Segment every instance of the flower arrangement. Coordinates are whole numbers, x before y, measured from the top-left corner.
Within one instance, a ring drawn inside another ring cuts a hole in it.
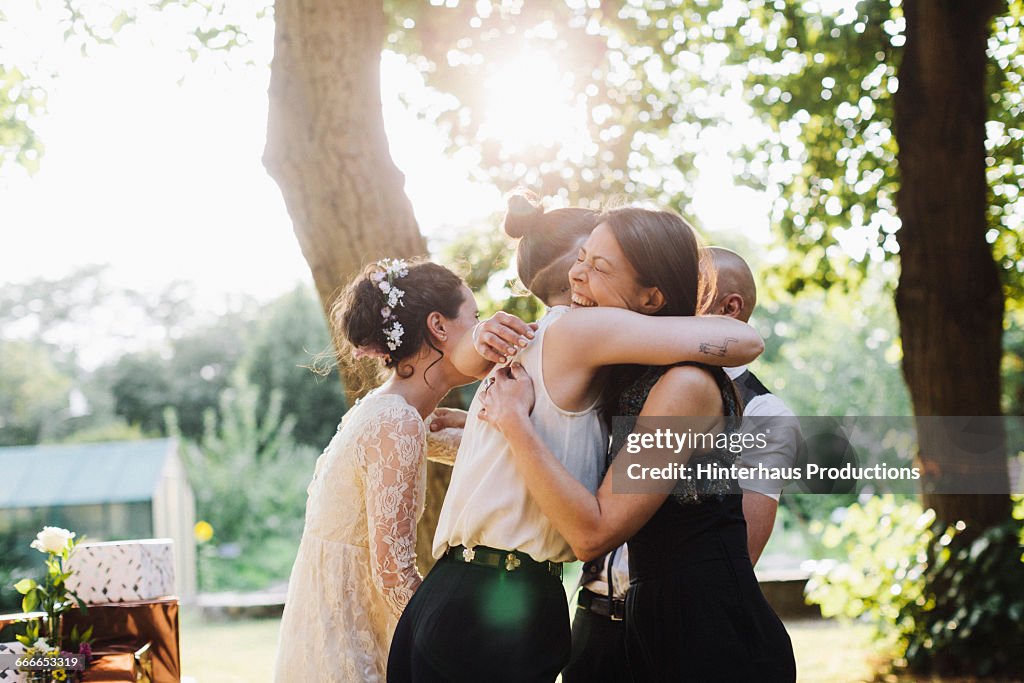
[[[27,648],[22,659],[53,660],[57,665],[44,671],[34,671],[30,674],[42,674],[29,680],[64,681],[77,677],[77,673],[61,666],[62,661],[73,655],[83,656],[87,664],[92,655],[90,640],[92,636],[92,626],[80,634],[75,626],[70,635],[70,651],[65,649],[61,629],[62,613],[76,604],[83,612],[87,612],[87,607],[75,593],[66,588],[66,582],[72,573],[65,571],[65,566],[74,549],[82,539],[75,540],[76,534],[65,529],[50,526],[42,528],[30,546],[46,555],[46,573],[41,583],[29,578],[18,581],[13,587],[22,595],[22,608],[25,613],[34,612],[37,608],[46,613],[45,630],[38,618],[29,620],[25,634],[16,636],[17,640]]]

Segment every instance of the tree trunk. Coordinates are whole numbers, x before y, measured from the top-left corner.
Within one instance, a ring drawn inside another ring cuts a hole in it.
[[[427,249],[404,191],[404,177],[391,159],[382,114],[380,83],[380,55],[384,40],[385,19],[381,0],[281,0],[275,3],[275,50],[271,68],[267,139],[263,163],[279,186],[303,254],[309,266],[325,313],[342,287],[368,262],[383,257],[407,257],[425,254]],[[450,472],[431,463],[428,484],[428,509],[419,527],[418,551],[422,563],[430,558],[429,544]],[[342,370],[345,387],[363,387],[363,378]],[[358,390],[346,392],[351,402]]]
[[[985,174],[986,52],[991,23],[1001,4],[995,0],[904,0],[907,39],[895,101],[895,125],[901,181],[898,203],[902,226],[898,234],[902,267],[896,297],[904,351],[903,369],[917,416],[1000,416],[1000,371],[1004,298],[987,236],[987,186]],[[925,495],[925,505],[934,508],[940,521],[965,520],[975,533],[1010,518],[1009,495]],[[942,483],[983,470],[990,481],[994,470],[1001,468],[1002,487],[1007,487],[1006,461],[964,463],[958,468],[940,458],[944,444],[930,429],[920,431],[920,456],[926,472],[925,481]]]

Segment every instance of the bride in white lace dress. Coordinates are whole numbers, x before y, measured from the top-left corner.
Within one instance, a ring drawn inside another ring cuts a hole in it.
[[[414,265],[384,260],[367,268],[348,288],[331,312],[332,327],[354,350],[355,357],[376,356],[388,371],[387,381],[355,404],[345,415],[336,434],[317,461],[308,496],[304,531],[291,576],[281,627],[275,673],[277,683],[343,682],[371,683],[384,680],[389,647],[396,622],[422,580],[416,568],[416,524],[424,508],[427,445],[424,419],[451,388],[473,380],[459,373],[449,359],[455,343],[476,323],[477,307],[470,290],[451,271],[429,262]]]

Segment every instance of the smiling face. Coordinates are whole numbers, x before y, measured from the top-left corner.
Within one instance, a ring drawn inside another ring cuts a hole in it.
[[[656,287],[647,287],[640,284],[638,274],[629,261],[607,223],[600,223],[579,250],[576,262],[569,271],[573,307],[605,306],[623,308],[650,314],[659,308],[661,296]]]

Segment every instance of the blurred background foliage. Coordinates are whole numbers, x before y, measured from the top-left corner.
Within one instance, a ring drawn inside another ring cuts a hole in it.
[[[752,321],[767,342],[755,372],[801,415],[910,415],[910,403],[900,370],[901,344],[892,298],[898,255],[895,195],[899,185],[892,105],[905,30],[901,0],[822,1],[730,0],[596,2],[582,0],[548,3],[384,0],[390,26],[387,46],[422,73],[427,89],[402,104],[445,132],[450,152],[474,159],[478,179],[506,191],[522,184],[559,202],[595,206],[617,195],[660,202],[693,216],[702,153],[711,139],[726,140],[733,178],[767,194],[773,231],[764,243],[714,225],[698,225],[708,243],[728,245],[748,258],[758,275],[761,303]],[[162,291],[145,293],[108,286],[102,267],[88,267],[60,278],[5,285],[0,294],[0,445],[136,438],[176,433],[185,441],[200,518],[213,528],[199,552],[203,590],[260,588],[287,578],[301,529],[306,487],[316,453],[326,445],[346,407],[336,377],[320,378],[306,368],[330,343],[320,306],[311,289],[299,288],[267,303],[238,297],[215,312],[193,310],[189,283],[171,283]],[[875,619],[886,637],[902,637],[907,657],[965,615],[914,613],[925,606],[922,552],[971,557],[975,546],[957,548],[945,529],[924,531],[916,501],[856,501],[846,496],[784,496],[780,517],[787,534],[773,536],[773,546],[794,557],[832,558],[840,568],[811,591],[827,612]],[[1006,299],[1003,407],[1006,414],[1024,415],[1024,49],[1024,0],[1008,0],[993,26],[989,47],[989,121],[986,127],[990,230],[987,237],[1000,266]],[[83,50],[112,40],[118,28],[170,7],[197,13],[196,27],[178,45],[195,60],[230,52],[247,55],[246,21],[272,21],[270,2],[235,3],[156,0],[92,16],[81,2],[69,0],[61,30]],[[431,243],[433,254],[465,276],[486,314],[503,309],[534,320],[541,307],[515,284],[511,244],[494,220]],[[0,65],[0,162],[38,168],[44,148],[31,117],[45,107],[45,76],[26,63]],[[517,115],[548,116],[536,100],[547,96],[584,118],[542,120],[549,134],[513,141],[489,128],[485,84],[503,69],[522,69],[534,77],[518,96]],[[963,606],[967,620],[992,622],[1021,604],[1011,588],[994,584],[1007,597],[997,605]],[[550,63],[570,74],[563,82],[545,81]],[[549,59],[508,63],[507,58],[525,50]],[[0,42],[13,27],[0,12]]]

